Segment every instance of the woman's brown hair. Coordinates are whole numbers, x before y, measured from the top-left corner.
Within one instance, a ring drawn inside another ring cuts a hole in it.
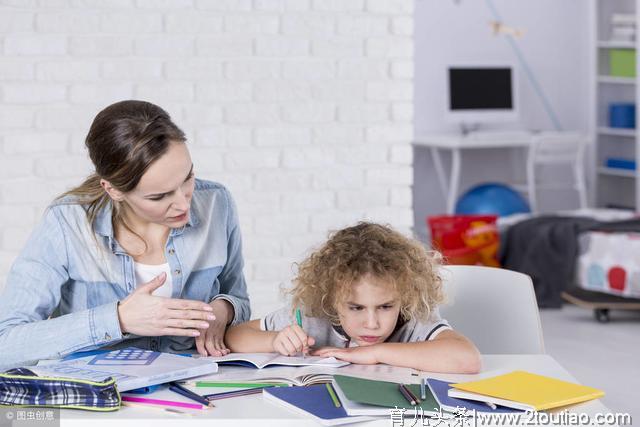
[[[148,102],[135,100],[125,100],[108,106],[97,114],[86,137],[85,143],[95,170],[82,184],[60,195],[57,199],[73,196],[68,203],[77,203],[85,206],[89,225],[93,228],[98,213],[110,202],[110,198],[101,185],[101,179],[109,181],[114,188],[125,193],[134,189],[151,164],[168,151],[170,142],[186,142],[185,134],[172,121],[168,113],[158,106]],[[120,224],[129,229],[123,220],[120,205],[115,202],[112,214],[113,225]]]

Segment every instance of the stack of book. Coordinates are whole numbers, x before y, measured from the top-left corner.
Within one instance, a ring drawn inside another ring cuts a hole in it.
[[[613,13],[611,16],[611,41],[616,41],[631,42],[636,40],[636,19],[635,14],[619,13]]]
[[[552,378],[523,371],[516,371],[480,380],[463,383],[451,384],[448,390],[448,397],[486,403],[492,405],[524,411],[542,411],[583,402],[604,396],[604,392],[594,388]]]
[[[179,355],[145,350],[133,347],[110,351],[98,350],[74,354],[58,360],[43,360],[31,369],[40,376],[60,378],[71,378],[100,381],[112,376],[116,381],[117,387],[120,392],[142,388],[198,376],[214,374],[218,371],[218,364],[209,359],[185,357]]]
[[[373,380],[351,376],[334,374],[332,384],[319,384],[306,387],[274,387],[262,389],[265,400],[282,405],[296,412],[310,416],[323,425],[346,424],[381,417],[388,418],[395,411],[401,410],[405,416],[419,417],[423,420],[448,418],[457,415],[472,417],[477,412],[494,413],[533,412],[547,410],[596,399],[605,395],[602,391],[593,388],[523,371],[515,371],[510,373],[464,383],[453,383],[428,377],[422,385]]]
[[[336,425],[376,419],[380,417],[388,419],[393,411],[401,410],[406,415],[425,417],[431,415],[435,416],[439,411],[440,407],[429,390],[425,388],[423,393],[419,384],[403,384],[392,382],[366,379],[357,377],[335,374],[331,383],[313,385],[306,387],[276,387],[264,389],[263,393],[266,400],[282,405],[296,412],[310,416],[323,425]]]

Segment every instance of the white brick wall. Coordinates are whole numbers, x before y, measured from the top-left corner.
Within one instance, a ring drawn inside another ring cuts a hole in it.
[[[46,205],[58,194],[81,180],[91,169],[82,141],[95,114],[107,104],[126,98],[145,99],[163,106],[187,133],[198,176],[226,183],[237,199],[245,242],[246,272],[256,316],[277,306],[279,285],[290,280],[291,265],[324,239],[327,232],[364,218],[388,222],[408,234],[413,225],[411,187],[413,96],[413,0],[0,0],[0,289],[12,262]]]

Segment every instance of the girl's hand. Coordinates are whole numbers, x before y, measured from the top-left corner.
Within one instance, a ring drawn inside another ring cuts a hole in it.
[[[274,351],[286,356],[293,356],[300,352],[307,353],[309,346],[315,345],[315,338],[309,337],[303,329],[297,325],[290,325],[278,332],[278,333],[274,338],[272,343],[273,351]]]
[[[224,356],[231,353],[224,342],[224,336],[227,324],[233,319],[234,311],[232,306],[228,301],[221,299],[217,299],[210,303],[216,320],[209,323],[208,328],[202,329],[200,335],[195,338],[196,347],[199,354],[203,356],[216,356],[214,357]]]
[[[379,363],[376,353],[376,345],[368,346],[347,348],[327,347],[323,347],[312,351],[311,354],[315,356],[326,357],[336,357],[334,358],[357,364],[375,364]]]
[[[159,288],[166,281],[166,273],[162,273],[151,281],[139,287],[119,303],[117,311],[122,333],[129,333],[141,336],[189,336],[196,337],[200,335],[199,329],[207,329],[210,321],[215,320],[212,307],[200,301],[168,298],[153,296],[152,292]]]

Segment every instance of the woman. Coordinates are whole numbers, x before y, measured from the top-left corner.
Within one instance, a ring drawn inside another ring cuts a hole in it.
[[[98,348],[132,346],[161,351],[185,351],[195,347],[200,354],[219,356],[229,352],[223,341],[226,326],[250,319],[250,311],[244,276],[240,233],[235,206],[227,189],[216,183],[195,179],[184,133],[171,120],[168,114],[158,106],[143,101],[122,101],[107,107],[96,116],[85,141],[96,171],[84,183],[59,197],[50,206],[10,270],[0,304],[0,367],[4,368],[32,363],[40,359],[60,357],[72,352]]]

